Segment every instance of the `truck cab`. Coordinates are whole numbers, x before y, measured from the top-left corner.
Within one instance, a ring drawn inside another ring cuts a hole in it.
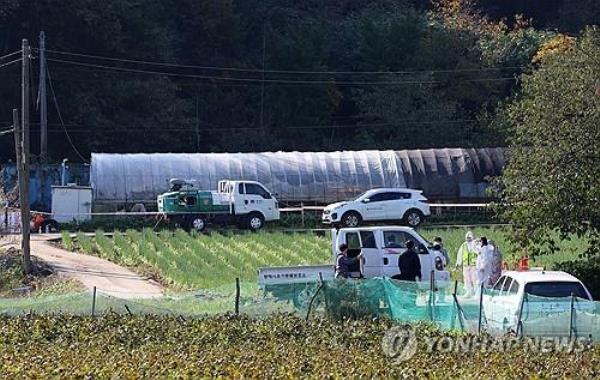
[[[367,278],[380,277],[392,277],[399,274],[398,257],[407,250],[405,242],[411,239],[415,244],[421,264],[422,281],[430,282],[432,272],[438,287],[446,286],[450,279],[449,273],[446,269],[443,256],[439,252],[430,250],[431,244],[413,229],[409,227],[399,226],[378,226],[374,227],[345,228],[338,230],[332,229],[332,252],[335,262],[338,252],[338,247],[342,244],[348,244],[348,257],[355,257],[362,251],[363,259],[352,268],[351,277],[363,277]]]
[[[267,190],[261,183],[254,181],[237,181],[225,180],[218,183],[218,190],[217,194],[222,197],[224,201],[231,205],[231,213],[237,215],[248,215],[253,213],[262,215],[263,221],[272,221],[281,219],[277,201],[274,194]]]

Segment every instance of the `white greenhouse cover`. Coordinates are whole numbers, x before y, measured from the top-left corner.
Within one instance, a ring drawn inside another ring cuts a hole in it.
[[[503,150],[499,148],[480,149],[451,149],[390,151],[291,152],[239,153],[189,153],[117,154],[93,153],[90,178],[95,202],[142,202],[155,201],[158,194],[168,191],[170,178],[178,178],[190,181],[199,189],[216,190],[219,180],[251,180],[261,182],[282,201],[310,201],[327,203],[350,198],[372,188],[381,187],[411,187],[435,193],[440,191],[457,196],[465,192],[459,183],[467,184],[467,192],[476,191],[471,186],[481,181],[481,171],[493,175],[500,171],[504,162]]]

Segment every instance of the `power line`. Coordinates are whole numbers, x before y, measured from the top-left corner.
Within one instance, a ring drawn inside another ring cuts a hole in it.
[[[12,129],[2,130],[0,132],[0,136],[1,136],[12,133],[13,131],[14,133],[14,128],[10,128]]]
[[[62,117],[53,86],[51,76],[47,65],[46,70],[48,79],[48,83],[50,88],[56,110],[61,124],[69,143],[75,152],[85,163],[90,163],[79,151],[75,146],[64,124],[64,121]]]
[[[158,75],[174,77],[181,77],[199,79],[229,81],[257,83],[276,83],[299,84],[330,85],[366,86],[375,85],[411,85],[434,84],[445,83],[441,81],[394,81],[356,82],[328,80],[300,80],[278,79],[243,78],[225,77],[191,74],[176,73],[127,68],[101,65],[72,61],[48,58],[49,61],[93,68],[123,72],[146,74]],[[465,79],[459,81],[464,82],[481,82],[514,81],[517,79],[513,77],[503,78],[498,78]]]
[[[0,56],[0,60],[7,58],[14,55],[22,53],[21,52],[21,50],[16,50],[18,51],[15,51],[6,55],[2,56]]]
[[[8,62],[1,64],[0,63],[0,68],[11,65],[15,63],[19,62],[23,59],[20,58],[9,62]]]
[[[409,120],[400,120],[394,123],[379,123],[361,124],[331,125],[295,126],[276,126],[272,129],[286,130],[325,129],[340,129],[363,128],[371,128],[391,126],[414,125],[422,125],[472,123],[479,122],[474,119],[452,120],[428,121]],[[69,133],[79,133],[102,132],[118,133],[141,132],[145,133],[152,132],[152,128],[124,128],[114,129],[98,128],[90,126],[85,128],[71,128]],[[240,131],[264,131],[264,129],[253,127],[230,127],[216,128],[201,128],[199,132],[212,132],[219,131],[223,132]],[[160,132],[176,132],[195,131],[195,127],[186,128],[180,127],[174,128],[162,128]],[[49,128],[49,131],[56,132],[62,132],[62,129],[53,128]]]
[[[401,74],[436,73],[453,73],[476,72],[495,71],[509,69],[524,69],[528,66],[510,66],[488,67],[481,68],[434,70],[392,71],[317,71],[295,70],[269,70],[246,68],[211,66],[189,65],[172,63],[129,59],[110,57],[88,54],[51,50],[46,49],[46,52],[57,54],[84,58],[88,58],[118,62],[140,64],[152,66],[157,66],[179,68],[184,68],[204,70],[223,71],[238,72],[259,73],[298,74],[308,74],[357,75],[378,75]]]

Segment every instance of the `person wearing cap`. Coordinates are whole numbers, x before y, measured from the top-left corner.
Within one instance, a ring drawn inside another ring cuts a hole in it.
[[[456,262],[456,268],[462,267],[464,284],[467,296],[473,295],[474,291],[474,287],[477,282],[477,277],[476,262],[478,250],[477,243],[472,232],[468,231],[465,236],[465,242],[462,243],[458,250]]]
[[[417,281],[417,279],[420,281],[422,277],[421,272],[421,265],[420,261],[419,256],[415,248],[415,244],[412,240],[408,240],[404,243],[407,249],[399,255],[398,261],[398,265],[400,272],[400,274],[393,277],[395,279],[406,281]]]
[[[444,266],[449,266],[450,264],[450,257],[448,251],[444,247],[443,242],[441,237],[437,236],[433,239],[433,249],[435,250],[439,250],[444,258],[445,261]]]
[[[348,278],[350,275],[350,266],[358,262],[362,257],[362,252],[353,258],[348,257],[348,244],[341,244],[339,247],[339,252],[336,259],[335,274],[335,278]]]

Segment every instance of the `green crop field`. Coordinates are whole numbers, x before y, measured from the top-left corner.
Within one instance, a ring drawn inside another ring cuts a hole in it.
[[[107,237],[99,230],[93,239],[79,232],[76,239],[71,239],[67,234],[63,234],[63,246],[67,249],[77,249],[84,252],[96,254],[106,259],[150,273],[156,272],[161,280],[177,287],[189,289],[210,288],[233,283],[237,277],[244,282],[257,282],[257,268],[264,266],[286,266],[323,263],[331,261],[330,244],[329,239],[308,234],[293,234],[271,233],[225,235],[215,233],[208,235],[189,234],[181,230],[155,233],[150,230],[139,231],[129,230],[124,233],[115,232],[112,238]]]
[[[328,235],[321,237],[308,233],[291,233],[272,232],[237,234],[225,234],[213,233],[208,235],[190,234],[180,230],[155,233],[150,230],[137,231],[129,230],[123,233],[115,230],[113,237],[106,237],[102,231],[97,231],[94,238],[79,232],[73,239],[67,233],[63,233],[62,245],[67,249],[91,253],[156,277],[163,282],[180,289],[191,289],[212,288],[232,284],[237,276],[244,282],[256,283],[257,268],[264,266],[282,266],[331,263],[330,239]],[[585,249],[585,243],[582,239],[561,243],[559,252],[552,255],[545,255],[531,261],[531,265],[551,267],[552,263],[573,259]],[[504,254],[506,262],[512,263],[522,254],[514,249],[508,241],[505,228],[477,228],[472,230],[476,236],[486,236],[494,240]],[[435,236],[441,236],[454,262],[456,251],[464,239],[465,229],[424,229],[420,231],[426,238],[431,239]]]
[[[446,343],[463,335],[445,332],[423,325],[416,327],[417,346],[412,357],[405,361],[398,361],[390,349],[384,351],[382,343],[393,322],[380,319],[334,321],[318,318],[308,321],[285,315],[277,315],[264,319],[253,319],[243,316],[224,315],[208,318],[182,320],[176,317],[142,316],[123,316],[109,314],[101,317],[46,316],[0,317],[0,378],[12,379],[19,378],[241,378],[471,378],[597,378],[600,359],[600,346],[583,347],[572,353],[559,352],[552,346],[541,348],[508,338],[487,345],[485,350],[478,345],[466,352]],[[434,350],[429,350],[426,337],[446,344],[437,343]],[[475,336],[465,335],[462,341],[475,341]]]

